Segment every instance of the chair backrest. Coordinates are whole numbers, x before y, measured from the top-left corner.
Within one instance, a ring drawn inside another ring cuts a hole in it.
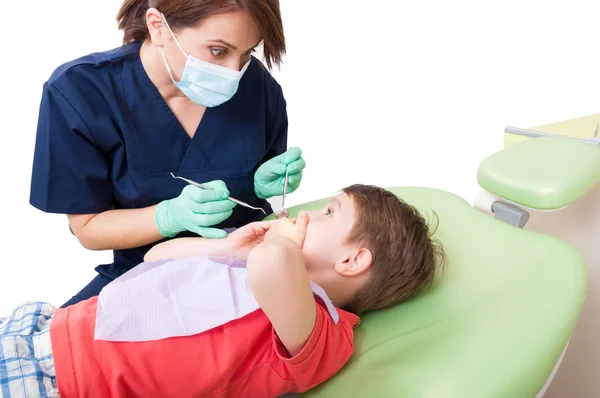
[[[513,227],[476,210],[458,196],[441,190],[416,187],[389,188],[407,202],[416,206],[427,218],[434,210],[439,218],[438,237],[443,244],[448,257],[447,269],[428,290],[395,307],[363,315],[361,326],[356,329],[355,353],[344,369],[324,384],[304,394],[309,397],[442,397],[446,398],[533,397],[542,388],[570,337],[584,300],[586,287],[585,268],[580,255],[572,246],[558,239]],[[323,207],[327,198],[291,208],[289,217],[294,217],[298,211]]]

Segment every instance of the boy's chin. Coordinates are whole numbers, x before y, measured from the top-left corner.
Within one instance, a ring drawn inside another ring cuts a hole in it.
[[[309,274],[319,274],[321,270],[328,268],[322,261],[318,261],[319,259],[314,257],[314,252],[310,254],[303,250],[304,261],[305,263],[305,268]]]
[[[305,266],[305,268],[308,272],[311,268],[312,269],[310,257],[304,247],[303,248],[302,246],[301,251],[303,255]]]

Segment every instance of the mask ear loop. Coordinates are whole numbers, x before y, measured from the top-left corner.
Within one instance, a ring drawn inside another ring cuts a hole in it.
[[[164,14],[161,13],[163,20],[164,23],[167,28],[175,41],[177,45],[185,56],[188,57],[188,54],[184,51],[173,32],[172,31],[164,15]]]
[[[183,49],[175,36],[166,20],[166,19],[163,13],[161,13],[161,15],[166,26],[176,43],[182,52],[186,57],[186,58],[190,58],[189,57]],[[166,67],[171,79],[174,83],[179,83],[174,78],[170,67],[163,50],[162,48],[163,47],[159,48],[164,61]]]

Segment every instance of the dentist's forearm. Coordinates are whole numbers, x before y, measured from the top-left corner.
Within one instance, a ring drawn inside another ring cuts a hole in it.
[[[69,215],[68,218],[71,229],[82,245],[89,250],[119,250],[133,248],[153,243],[163,238],[159,233],[154,221],[156,206],[152,206],[147,208],[110,210],[98,214],[76,215]]]

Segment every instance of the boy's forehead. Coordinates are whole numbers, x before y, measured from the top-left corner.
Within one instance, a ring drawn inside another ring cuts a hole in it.
[[[329,202],[329,205],[338,207],[339,210],[350,213],[353,213],[354,205],[354,201],[346,192],[341,192]]]
[[[330,199],[329,203],[330,205],[335,204],[341,204],[348,196],[346,193],[342,192],[341,192],[331,199]]]

